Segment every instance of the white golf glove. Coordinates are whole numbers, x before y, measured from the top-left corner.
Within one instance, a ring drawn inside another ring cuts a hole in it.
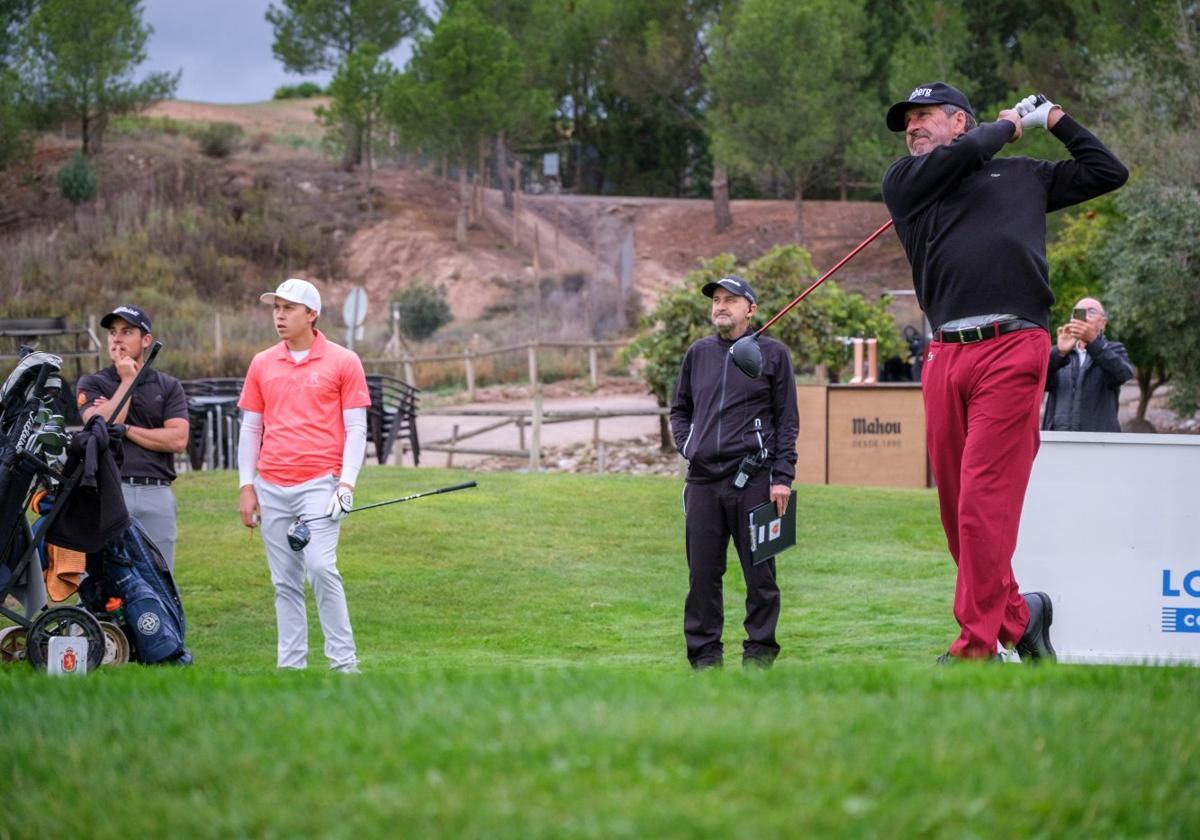
[[[339,485],[335,490],[329,502],[326,514],[332,521],[338,522],[348,516],[353,507],[353,493],[350,488]]]
[[[1013,108],[1021,117],[1023,128],[1037,127],[1046,128],[1049,112],[1056,106],[1041,94],[1036,94],[1027,97],[1019,101]]]

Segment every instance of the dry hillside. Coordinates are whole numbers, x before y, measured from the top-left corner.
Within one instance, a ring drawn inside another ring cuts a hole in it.
[[[468,247],[460,251],[454,243],[454,221],[458,206],[458,187],[428,172],[384,166],[374,173],[370,195],[365,192],[363,173],[344,174],[310,150],[280,140],[320,136],[311,112],[312,99],[230,106],[175,101],[157,104],[146,115],[188,122],[224,121],[237,123],[260,142],[210,166],[212,175],[233,202],[239,188],[262,178],[288,183],[299,200],[329,208],[323,224],[336,231],[341,254],[335,265],[312,265],[307,273],[328,288],[330,303],[339,304],[350,284],[366,285],[372,304],[371,319],[387,318],[385,302],[392,292],[418,279],[444,284],[456,318],[474,320],[527,294],[537,264],[542,276],[580,274],[635,291],[643,306],[652,304],[659,290],[676,284],[703,258],[729,251],[745,262],[791,239],[793,206],[788,201],[734,201],[734,227],[719,235],[713,233],[711,202],[697,200],[521,195],[515,246],[513,240],[513,216],[494,189],[485,191],[482,217],[470,230]],[[883,206],[872,203],[810,202],[805,205],[808,246],[819,271],[830,266],[887,218]],[[10,191],[0,212],[14,230],[68,216],[70,208],[55,194],[51,170],[69,154],[69,140],[41,144],[45,171],[32,179],[36,189]],[[906,264],[894,234],[887,233],[837,275],[839,284],[868,294],[909,285]],[[136,183],[136,173],[176,164],[180,155],[196,155],[193,142],[182,136],[162,137],[158,149],[151,140],[112,138],[105,153],[105,167],[127,169],[125,181]],[[108,201],[115,201],[110,177]],[[261,143],[267,134],[277,142]]]

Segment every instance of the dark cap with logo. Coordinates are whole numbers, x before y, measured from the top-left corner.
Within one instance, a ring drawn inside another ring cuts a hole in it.
[[[906,100],[894,104],[887,113],[887,126],[891,131],[899,132],[905,130],[905,115],[908,109],[916,106],[934,104],[948,104],[964,110],[973,118],[977,117],[966,96],[958,89],[943,82],[934,82],[915,87]]]
[[[102,328],[108,329],[114,320],[119,318],[138,328],[145,333],[151,333],[151,320],[144,310],[137,306],[122,304],[115,308],[101,319],[100,324]]]
[[[703,294],[711,298],[719,286],[732,293],[746,298],[751,304],[756,304],[756,297],[750,285],[741,277],[735,275],[731,275],[709,283],[702,288]]]

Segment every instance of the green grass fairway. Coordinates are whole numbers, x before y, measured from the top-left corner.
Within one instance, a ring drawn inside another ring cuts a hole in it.
[[[779,636],[783,651],[774,670],[744,673],[738,666],[743,589],[735,557],[726,578],[726,670],[692,675],[683,654],[681,612],[686,582],[678,479],[366,469],[356,499],[361,504],[476,478],[481,487],[354,515],[343,525],[340,558],[364,673],[354,678],[327,673],[314,608],[310,608],[310,670],[276,674],[273,601],[262,546],[237,523],[234,474],[185,475],[177,485],[182,517],[178,566],[196,664],[191,668],[105,668],[83,679],[51,679],[22,665],[0,669],[0,730],[7,760],[0,837],[661,837],[1197,837],[1200,833],[1200,668],[933,666],[957,631],[950,611],[953,577],[930,492],[799,486],[801,547],[779,558],[784,604]]]

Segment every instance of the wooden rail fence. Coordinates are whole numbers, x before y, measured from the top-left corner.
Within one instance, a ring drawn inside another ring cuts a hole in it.
[[[475,362],[483,358],[524,351],[527,355],[529,382],[536,387],[539,383],[538,351],[542,349],[588,349],[589,384],[595,388],[599,379],[599,351],[623,348],[628,345],[629,341],[597,341],[593,342],[539,341],[503,346],[482,350],[469,347],[460,352],[417,356],[405,354],[397,358],[376,357],[363,359],[364,365],[374,368],[391,367],[397,376],[416,388],[416,366],[422,363],[450,362],[459,361],[464,365],[465,380],[469,399],[473,401],[476,396],[476,379]]]
[[[452,466],[454,454],[465,454],[528,459],[530,469],[539,469],[541,465],[541,443],[542,429],[546,424],[593,420],[593,442],[598,472],[605,472],[607,465],[606,446],[600,435],[600,420],[607,418],[642,416],[664,416],[670,412],[667,408],[638,409],[634,408],[602,410],[597,407],[590,410],[545,410],[541,394],[535,394],[531,409],[444,408],[422,410],[420,414],[428,416],[501,418],[461,433],[456,423],[449,437],[422,443],[422,450],[447,452],[447,466]],[[462,442],[510,424],[516,427],[518,441],[515,449],[463,446]],[[526,430],[528,426],[530,443],[526,446]]]

